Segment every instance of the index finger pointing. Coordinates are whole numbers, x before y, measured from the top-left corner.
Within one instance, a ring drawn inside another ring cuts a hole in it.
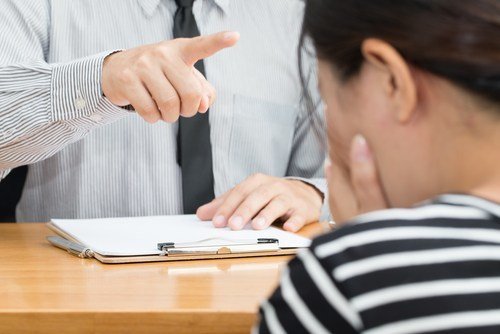
[[[184,45],[181,49],[182,56],[187,65],[192,66],[199,60],[206,58],[225,48],[235,45],[240,36],[238,32],[220,32],[210,35],[200,36],[188,39],[185,40]]]

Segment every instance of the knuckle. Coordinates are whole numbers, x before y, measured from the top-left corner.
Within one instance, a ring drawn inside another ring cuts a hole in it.
[[[168,42],[164,44],[162,43],[160,44],[152,50],[151,49],[151,54],[154,58],[159,60],[163,63],[167,63],[172,60],[173,56],[172,49],[172,47]]]
[[[192,89],[183,93],[182,94],[182,100],[186,100],[193,101],[201,98],[201,92],[197,90]]]
[[[282,196],[278,196],[274,201],[276,206],[280,209],[284,209],[289,207],[290,199],[288,195],[280,195]]]
[[[168,43],[169,42],[162,42],[160,43],[151,49],[151,53],[155,58],[159,58],[162,59],[167,58],[170,51],[171,47]]]
[[[129,69],[124,69],[119,73],[118,78],[119,82],[124,85],[128,85],[134,82],[136,78],[133,72]]]
[[[257,196],[260,198],[268,198],[272,196],[273,192],[273,190],[272,185],[270,186],[264,186],[259,189]]]
[[[163,98],[159,103],[161,107],[162,111],[166,112],[167,111],[171,111],[179,109],[180,105],[180,102],[178,98],[173,96],[171,96],[169,97]]]
[[[248,205],[243,205],[239,207],[237,211],[237,214],[242,216],[245,217],[250,217],[252,212],[252,208]]]
[[[235,208],[232,205],[232,204],[226,201],[219,207],[215,215],[213,216],[217,216],[219,215],[223,216],[227,218],[233,213]]]
[[[282,193],[286,193],[288,191],[288,187],[280,180],[276,180],[271,183],[271,187],[272,187],[278,191],[278,192]]]
[[[244,184],[240,184],[233,188],[233,189],[230,194],[230,197],[237,198],[238,198],[242,197],[245,188]]]
[[[161,116],[164,121],[168,123],[172,123],[178,120],[179,116],[179,112],[177,111],[169,110],[167,111],[163,111],[161,112]]]
[[[147,54],[143,54],[136,59],[135,65],[140,69],[146,69],[150,67],[152,62],[151,58]]]
[[[250,181],[256,182],[260,181],[264,179],[264,174],[260,173],[255,173],[251,175],[248,179]]]
[[[150,105],[149,105],[142,107],[142,113],[147,116],[152,118],[156,113],[157,115],[157,110],[154,106]]]

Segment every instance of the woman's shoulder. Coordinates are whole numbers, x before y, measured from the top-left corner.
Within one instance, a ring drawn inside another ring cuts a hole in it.
[[[329,259],[330,265],[339,265],[364,258],[385,254],[415,251],[464,244],[491,242],[497,242],[500,246],[500,206],[496,203],[477,197],[465,195],[444,195],[410,208],[401,208],[381,210],[361,215],[334,231],[316,238],[312,243],[311,250],[319,259]]]

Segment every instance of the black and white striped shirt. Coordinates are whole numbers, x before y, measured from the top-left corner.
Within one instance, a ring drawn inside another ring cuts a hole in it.
[[[353,222],[335,232],[320,237],[314,241],[311,248],[300,253],[289,265],[282,277],[281,283],[270,299],[261,305],[261,321],[258,331],[262,333],[363,333],[367,334],[454,333],[482,334],[487,333],[500,333],[500,205],[474,196],[449,194],[412,209],[393,209],[375,212],[360,216]]]

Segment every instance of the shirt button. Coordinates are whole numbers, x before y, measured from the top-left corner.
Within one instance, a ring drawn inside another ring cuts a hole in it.
[[[85,108],[87,103],[86,102],[83,98],[77,98],[75,101],[75,105],[76,109],[80,110]]]
[[[95,122],[101,122],[103,118],[104,117],[98,114],[93,114],[89,116],[90,119]]]

